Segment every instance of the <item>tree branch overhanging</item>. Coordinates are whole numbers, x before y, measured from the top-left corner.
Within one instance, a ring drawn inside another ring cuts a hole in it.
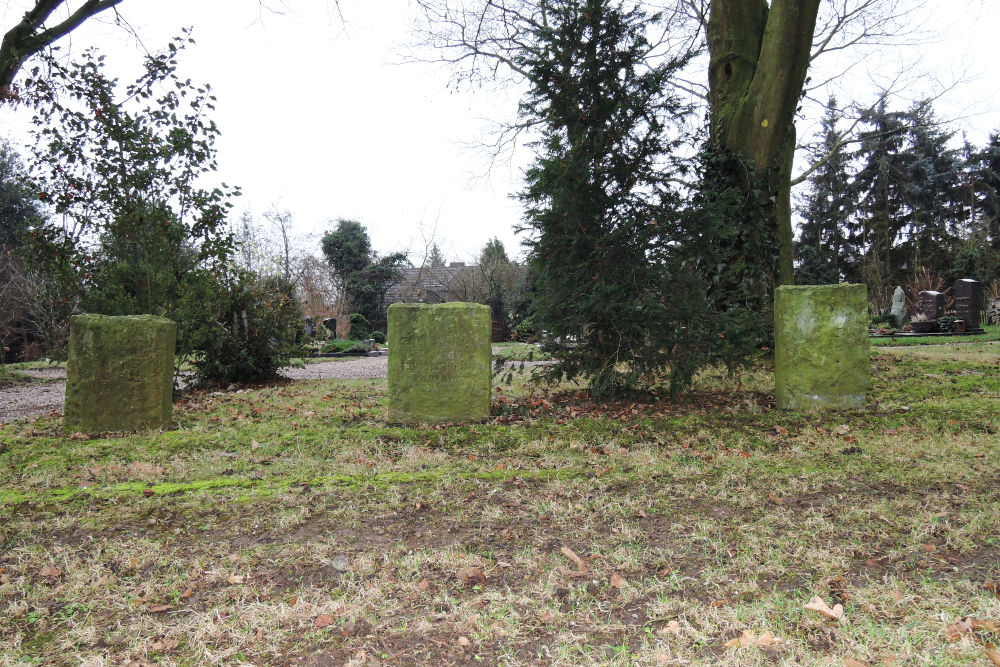
[[[24,63],[30,58],[77,28],[90,18],[120,4],[124,0],[86,0],[75,11],[69,10],[67,0],[37,0],[33,8],[26,13],[19,23],[5,33],[0,49],[0,102],[8,98],[11,86]],[[44,27],[47,21],[60,7],[64,7],[69,11],[69,15],[61,21],[49,27]]]

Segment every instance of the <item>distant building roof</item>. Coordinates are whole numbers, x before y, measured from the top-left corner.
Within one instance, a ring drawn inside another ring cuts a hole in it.
[[[385,302],[387,305],[398,302],[440,303],[466,300],[468,296],[470,275],[476,267],[456,262],[448,266],[435,267],[405,268],[400,270],[402,280],[388,288]]]

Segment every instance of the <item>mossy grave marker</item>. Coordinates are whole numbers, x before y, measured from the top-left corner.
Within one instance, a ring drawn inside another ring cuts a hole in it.
[[[491,383],[491,311],[488,305],[455,302],[443,304],[392,304],[388,310],[388,367],[389,421],[407,423],[420,422],[437,423],[481,419],[489,416]]]
[[[779,408],[792,410],[813,409],[849,409],[861,407],[865,401],[870,379],[867,292],[865,285],[840,284],[836,285],[782,286],[777,288],[775,295],[775,364],[776,399]]]
[[[172,410],[172,386],[177,325],[173,321],[149,315],[114,317],[88,314],[74,316],[71,321],[64,418],[64,432],[108,432],[166,428],[170,426]]]

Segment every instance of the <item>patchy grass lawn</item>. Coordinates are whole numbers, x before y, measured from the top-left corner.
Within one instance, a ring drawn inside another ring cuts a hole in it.
[[[190,394],[175,407],[176,431],[90,439],[62,436],[55,417],[0,428],[0,665],[91,664],[527,665],[985,665],[989,643],[998,644],[1000,557],[1000,357],[994,344],[874,350],[874,389],[864,412],[816,414],[776,412],[767,368],[736,381],[709,372],[686,403],[592,405],[579,392],[545,396],[520,383],[498,393],[495,422],[428,428],[385,426],[385,381],[306,381],[235,394]],[[840,621],[803,607],[818,595],[828,607],[843,606]]]

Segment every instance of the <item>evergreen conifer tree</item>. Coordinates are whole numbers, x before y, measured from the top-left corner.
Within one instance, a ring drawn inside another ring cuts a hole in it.
[[[860,256],[848,238],[849,230],[856,208],[849,169],[850,157],[835,126],[840,119],[836,101],[832,96],[828,102],[826,112],[821,125],[822,142],[818,151],[825,159],[809,178],[810,189],[803,198],[799,211],[803,220],[796,249],[798,260],[796,282],[800,284],[826,284],[837,283],[843,278],[857,280]]]

